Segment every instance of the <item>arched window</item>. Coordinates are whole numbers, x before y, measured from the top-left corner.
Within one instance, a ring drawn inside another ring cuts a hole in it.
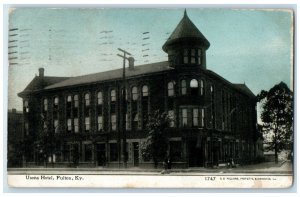
[[[149,94],[149,90],[147,85],[144,85],[142,88],[142,95],[143,97],[147,97]]]
[[[174,82],[172,81],[168,83],[168,96],[174,96],[175,95],[174,90]]]
[[[29,111],[29,107],[28,100],[25,100],[24,103],[24,110],[27,114]]]
[[[198,81],[195,79],[193,79],[190,81],[191,95],[196,96],[198,95]]]
[[[110,93],[111,98],[111,102],[117,101],[116,100],[116,91],[115,90],[111,90],[111,95]]]
[[[43,101],[43,110],[46,111],[48,110],[48,101],[49,100],[45,99]]]
[[[187,91],[186,84],[186,80],[182,80],[181,83],[181,93],[182,95],[186,95],[186,89]]]
[[[190,87],[193,88],[198,88],[198,81],[196,79],[192,79],[190,82]]]
[[[138,91],[136,86],[135,85],[132,89],[132,100],[136,101],[138,98]]]
[[[74,95],[74,107],[77,108],[78,108],[79,104],[79,99],[78,95]],[[71,102],[71,101],[70,100],[70,102]]]
[[[59,102],[59,98],[57,97],[55,97],[54,100],[54,105],[57,106],[58,106]]]
[[[97,97],[97,101],[98,105],[102,105],[103,103],[103,97],[102,92],[98,92]]]
[[[85,95],[85,106],[89,106],[90,104],[90,94],[88,93],[86,94]]]

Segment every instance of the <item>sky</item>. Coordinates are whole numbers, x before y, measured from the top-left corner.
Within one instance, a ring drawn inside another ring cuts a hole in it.
[[[18,28],[18,30],[10,31],[8,35],[18,34],[14,36],[9,36],[8,40],[18,40],[8,43],[9,49],[10,66],[8,63],[8,109],[15,108],[22,110],[22,100],[16,94],[22,91],[38,72],[38,67],[45,67],[45,76],[76,76],[116,69],[122,67],[122,59],[116,55],[120,52],[116,49],[121,48],[131,53],[135,60],[135,66],[162,61],[167,61],[167,54],[162,50],[162,46],[175,28],[183,16],[184,8],[172,9],[129,9],[121,8],[91,9],[67,8],[63,9],[35,8],[19,8],[10,11],[8,29]],[[190,9],[186,10],[189,17],[211,44],[207,52],[207,69],[212,70],[231,82],[236,83],[244,83],[251,89],[254,94],[258,94],[261,90],[267,90],[282,81],[292,88],[292,22],[292,13],[286,10],[208,9]]]

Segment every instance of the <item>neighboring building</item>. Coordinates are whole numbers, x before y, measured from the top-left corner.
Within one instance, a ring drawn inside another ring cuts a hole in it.
[[[190,20],[185,11],[183,18],[162,48],[168,55],[168,61],[136,66],[131,62],[126,71],[126,106],[122,105],[122,92],[123,86],[122,69],[69,78],[44,76],[44,69],[40,68],[39,73],[19,95],[23,99],[24,125],[25,136],[35,137],[38,133],[43,131],[54,132],[57,137],[53,159],[56,166],[98,166],[115,167],[119,166],[118,136],[122,131],[122,115],[124,109],[126,114],[126,131],[128,158],[128,166],[153,167],[153,162],[144,160],[141,156],[140,145],[146,138],[145,127],[149,113],[158,109],[168,113],[173,120],[167,132],[169,140],[169,151],[174,167],[188,167],[217,165],[229,161],[232,157],[237,162],[250,160],[256,156],[254,136],[256,129],[256,102],[255,95],[249,90],[245,84],[233,84],[212,71],[206,69],[206,51],[209,47],[210,43]],[[26,157],[26,163],[39,161],[40,153],[32,150],[31,155]]]
[[[7,143],[7,167],[18,167],[22,166],[23,159],[22,158],[22,153],[20,147],[23,141],[23,115],[22,111],[18,111],[15,109],[13,109],[8,111],[8,127],[7,138],[8,136]]]

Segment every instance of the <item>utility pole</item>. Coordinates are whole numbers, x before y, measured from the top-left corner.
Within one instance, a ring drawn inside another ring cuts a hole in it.
[[[126,103],[126,80],[125,69],[126,59],[130,58],[125,56],[127,55],[131,56],[132,55],[128,52],[122,49],[118,48],[119,51],[123,52],[123,55],[117,54],[117,56],[121,57],[123,60],[123,91],[121,91],[122,93],[122,127],[121,125],[122,135],[123,145],[122,150],[123,148],[123,154],[122,152],[123,158],[124,166],[126,169],[127,165],[127,161],[128,157],[126,139],[126,112],[127,108]],[[120,162],[120,151],[121,144],[120,133],[120,128],[119,131],[118,138],[119,144],[118,148],[119,156],[119,164]]]

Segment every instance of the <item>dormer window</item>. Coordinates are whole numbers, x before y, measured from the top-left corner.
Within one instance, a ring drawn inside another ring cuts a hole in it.
[[[184,49],[183,54],[183,63],[186,64],[201,64],[201,49]]]
[[[191,64],[195,64],[196,62],[196,50],[195,49],[191,49]]]
[[[184,49],[184,64],[190,63],[189,62],[189,54],[188,56],[189,52],[188,49]]]
[[[199,49],[197,49],[197,63],[200,64],[201,64],[201,50]]]

